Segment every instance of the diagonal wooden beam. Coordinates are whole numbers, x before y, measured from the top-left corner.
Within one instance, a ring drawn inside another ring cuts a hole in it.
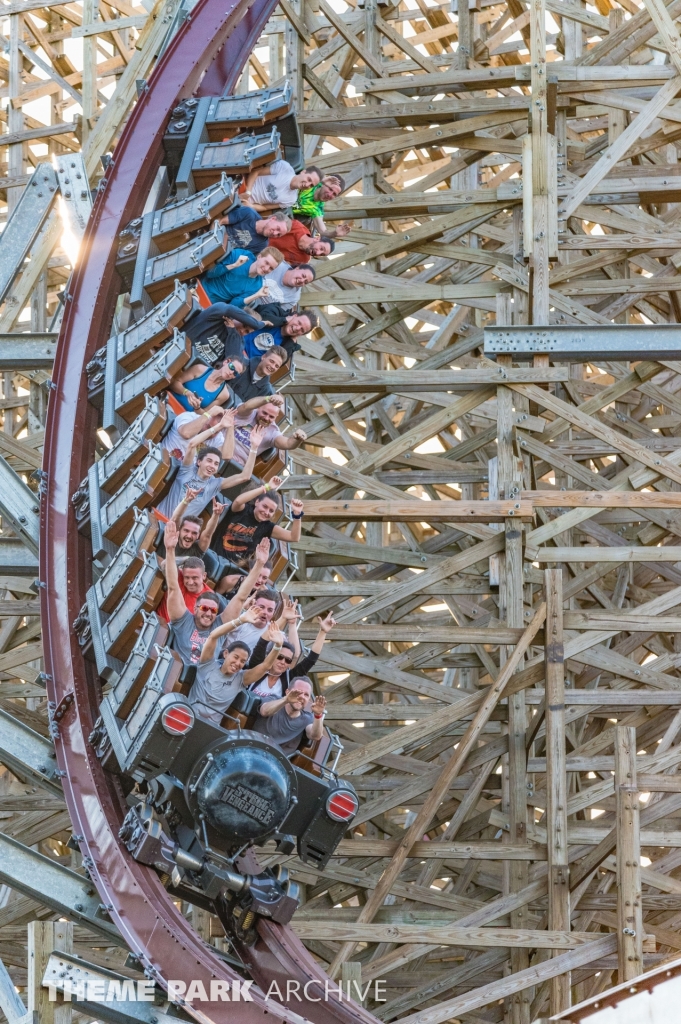
[[[661,0],[644,0],[645,6],[657,30],[668,49],[671,61],[676,69],[677,73],[681,74],[681,37],[668,9]]]
[[[681,469],[668,458],[635,442],[571,405],[533,385],[518,385],[510,384],[511,389],[525,395],[570,423],[586,431],[593,436],[612,444],[621,453],[659,473],[665,475],[676,482],[681,483]]]
[[[559,208],[559,214],[567,219],[590,194],[606,175],[627,153],[633,144],[637,142],[646,128],[650,126],[681,89],[681,79],[677,76],[666,83],[616,140],[612,143],[595,164],[565,198]]]
[[[446,559],[438,565],[417,575],[412,579],[399,583],[382,595],[364,600],[339,616],[338,622],[358,622],[370,615],[422,591],[423,587],[452,576],[502,550],[501,536],[497,535]]]
[[[427,1009],[422,1009],[412,1015],[401,1018],[400,1024],[438,1024],[499,1001],[515,993],[530,988],[559,975],[589,964],[616,951],[617,947],[617,936],[613,934],[603,936],[583,946],[531,967],[518,973],[509,975],[500,980],[483,986]]]
[[[437,809],[491,716],[503,694],[507,684],[520,665],[535,636],[544,623],[546,615],[546,607],[543,603],[537,610],[509,659],[501,670],[496,680],[487,692],[479,709],[413,822],[402,838],[389,866],[385,870],[359,915],[358,923],[370,923],[383,903],[405,862],[414,843],[427,829]],[[329,969],[330,976],[334,977],[342,964],[348,960],[356,945],[352,942],[343,945]]]
[[[405,251],[423,241],[430,241],[453,228],[463,227],[479,217],[490,218],[505,207],[505,202],[486,204],[474,204],[428,221],[410,229],[392,234],[386,234],[381,240],[373,241],[323,264],[317,269],[316,280],[335,274],[342,270],[348,269],[368,260]],[[404,313],[400,313],[393,322],[403,318]]]
[[[425,71],[431,73],[438,73],[438,67],[418,50],[409,40],[402,36],[377,14],[374,15],[376,25],[380,33],[389,40],[402,51],[405,55],[409,57]],[[418,35],[415,40],[418,42]]]
[[[371,70],[380,78],[385,77],[386,73],[379,58],[373,54],[358,38],[346,24],[341,16],[336,13],[325,0],[319,0],[319,9],[329,22]]]
[[[137,81],[145,78],[156,56],[157,50],[167,32],[171,19],[179,4],[179,0],[157,0],[137,41],[135,52],[119,79],[114,93],[89,135],[83,154],[88,175],[91,178],[100,165],[100,158],[109,148],[129,107],[135,98]]]

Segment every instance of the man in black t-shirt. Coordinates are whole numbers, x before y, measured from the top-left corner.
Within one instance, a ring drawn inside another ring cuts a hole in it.
[[[283,480],[275,477],[272,481],[239,495],[233,502],[230,508],[214,528],[215,533],[210,535],[210,546],[213,551],[237,564],[245,564],[261,540],[267,538],[289,542],[300,541],[303,513],[303,503],[297,499],[292,499],[291,504],[292,525],[289,531],[271,521],[279,508],[279,499],[276,490]],[[210,523],[202,535],[203,543],[207,540]]]
[[[185,330],[192,343],[194,353],[207,365],[214,366],[221,364],[225,359],[239,357],[243,354],[242,328],[244,334],[263,326],[263,322],[236,306],[223,302],[219,302],[193,313],[185,325]]]
[[[232,383],[232,390],[243,403],[252,398],[275,394],[269,377],[278,371],[288,360],[288,354],[284,348],[276,345],[266,350],[262,357],[255,357],[249,360],[245,370]]]
[[[203,526],[203,522],[199,517],[190,515],[185,517],[180,521],[178,529],[178,540],[176,550],[176,559],[180,565],[183,559],[189,557],[203,558],[203,551],[199,546],[198,542]],[[161,527],[156,543],[156,550],[159,558],[165,559],[164,532],[164,524],[160,523]]]
[[[259,679],[250,686],[251,691],[263,699],[280,698],[284,696],[291,686],[294,679],[307,676],[317,663],[328,634],[336,624],[331,612],[324,619],[318,618],[320,628],[316,638],[307,654],[298,661],[292,642],[285,641],[283,647],[270,667]],[[249,663],[249,667],[261,664],[268,655],[268,642],[261,638],[253,649]]]

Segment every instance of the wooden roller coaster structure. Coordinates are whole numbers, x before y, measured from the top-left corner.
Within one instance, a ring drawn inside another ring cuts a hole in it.
[[[208,992],[212,978],[236,982],[240,977],[197,936],[154,872],[133,862],[119,842],[123,793],[116,792],[102,770],[89,739],[95,725],[97,684],[82,658],[72,628],[91,578],[89,543],[73,532],[71,496],[90,465],[97,413],[88,402],[86,364],[107,340],[118,292],[114,270],[120,232],[139,213],[162,158],[162,138],[174,106],[206,88],[220,93],[233,87],[273,8],[272,2],[236,3],[226,12],[224,2],[201,0],[162,58],[126,126],[97,197],[83,242],[79,270],[71,282],[53,379],[55,387],[46,434],[41,521],[41,571],[46,668],[50,677],[50,698],[57,709],[69,705],[55,732],[55,747],[71,820],[87,853],[90,874],[110,911],[110,916],[148,975],[166,988],[169,977],[204,983]],[[302,985],[325,975],[294,933],[277,925],[263,922],[258,943],[248,950],[248,968],[265,993],[271,980],[297,979]],[[361,1006],[332,997],[329,1001],[305,1000],[303,1010],[308,1019],[371,1020]],[[273,1018],[285,1021],[295,1016],[288,1008],[265,1002],[260,992],[238,1010],[245,1021]],[[210,1019],[233,1019],[232,1003],[211,1004]],[[186,1008],[203,1018],[202,1009],[188,1003]]]

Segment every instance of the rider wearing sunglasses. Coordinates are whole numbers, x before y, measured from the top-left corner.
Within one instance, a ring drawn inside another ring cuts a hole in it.
[[[294,646],[288,641],[283,642],[282,648],[266,673],[259,677],[250,687],[251,691],[261,698],[269,699],[282,698],[289,689],[293,680],[306,675],[311,671],[318,660],[327,636],[336,624],[330,612],[324,619],[319,619],[319,632],[308,654],[297,662]],[[268,642],[263,638],[255,645],[249,664],[252,667],[263,663],[268,652]]]
[[[245,365],[243,357],[230,357],[214,368],[201,363],[196,363],[188,369],[183,370],[173,381],[170,387],[176,398],[186,411],[197,411],[216,404],[230,406],[234,405],[234,393],[226,382],[235,379],[243,372]]]
[[[186,665],[199,664],[203,648],[212,631],[227,621],[233,621],[233,630],[239,627],[245,620],[243,616],[243,602],[234,615],[234,603],[220,612],[222,599],[209,590],[204,591],[197,596],[193,614],[187,607],[185,597],[180,586],[176,556],[176,549],[178,541],[178,527],[171,519],[165,526],[165,539],[166,556],[165,571],[167,587],[166,604],[172,630],[172,645]],[[215,641],[215,656],[219,655],[226,640],[226,635],[220,634]]]

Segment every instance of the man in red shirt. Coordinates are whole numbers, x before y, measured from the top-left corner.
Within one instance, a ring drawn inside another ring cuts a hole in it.
[[[203,560],[197,557],[188,557],[184,562],[178,573],[180,590],[184,598],[187,609],[193,615],[195,611],[196,601],[200,595],[207,592],[214,593],[212,589],[206,584],[207,576]],[[156,611],[159,617],[169,622],[169,615],[166,604],[165,594]]]
[[[334,251],[335,245],[334,240],[327,236],[316,237],[312,236],[310,229],[298,221],[294,219],[291,228],[287,233],[277,238],[268,239],[270,246],[276,247],[282,254],[286,262],[293,264],[308,263],[311,257],[319,258],[328,256]]]

